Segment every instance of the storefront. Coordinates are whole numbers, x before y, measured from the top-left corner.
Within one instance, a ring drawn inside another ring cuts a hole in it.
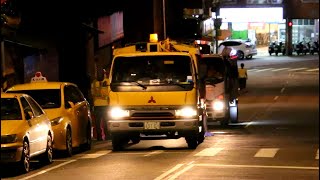
[[[286,21],[283,16],[283,7],[269,7],[267,8],[221,8],[219,18],[222,18],[222,24],[220,29],[226,29],[231,31],[230,39],[249,39],[258,46],[267,46],[271,42],[278,41],[286,42]],[[314,41],[318,40],[319,28],[319,19],[292,19],[292,43],[305,40],[306,41]],[[212,15],[215,17],[215,14]]]

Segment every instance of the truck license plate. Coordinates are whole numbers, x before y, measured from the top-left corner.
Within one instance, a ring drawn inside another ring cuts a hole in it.
[[[144,125],[144,129],[160,129],[160,122],[145,122]]]

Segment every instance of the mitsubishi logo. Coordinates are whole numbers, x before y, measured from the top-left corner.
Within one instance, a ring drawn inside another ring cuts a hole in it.
[[[150,103],[156,103],[156,102],[153,98],[153,96],[151,96],[149,101],[147,102]]]

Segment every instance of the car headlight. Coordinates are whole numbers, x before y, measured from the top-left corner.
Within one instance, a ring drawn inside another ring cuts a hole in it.
[[[178,110],[175,111],[175,115],[177,116],[184,117],[192,117],[197,115],[197,110],[194,109],[190,107],[188,107]]]
[[[215,100],[214,102],[213,100],[212,106],[214,110],[219,111],[223,110],[225,105],[224,106],[224,102],[220,100]]]
[[[119,118],[129,117],[130,113],[129,114],[129,110],[124,110],[118,107],[116,108],[112,108],[109,112],[110,117],[114,119],[121,119]]]
[[[17,141],[17,135],[15,134],[10,134],[12,135],[7,135],[1,136],[1,142],[2,144],[13,143]]]
[[[63,119],[63,117],[58,117],[51,120],[51,126],[55,126],[61,123]]]

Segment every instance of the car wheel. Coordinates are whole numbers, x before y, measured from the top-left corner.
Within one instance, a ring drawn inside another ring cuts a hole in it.
[[[239,60],[243,60],[244,58],[244,53],[242,51],[238,51],[237,54]]]
[[[249,55],[245,58],[248,59],[252,59],[253,56],[251,55]]]
[[[19,163],[19,167],[20,167],[22,172],[25,173],[29,172],[30,170],[30,149],[29,144],[26,140],[23,142],[23,146],[21,159]]]
[[[86,143],[84,145],[83,149],[86,150],[90,150],[92,145],[91,130],[91,128],[89,124],[88,124],[86,132]]]
[[[72,146],[72,133],[70,128],[67,128],[66,135],[66,148],[65,152],[68,157],[71,157],[73,153]]]
[[[50,135],[48,135],[47,140],[47,146],[46,151],[42,157],[41,160],[44,164],[51,164],[53,161],[53,152],[52,139]]]

